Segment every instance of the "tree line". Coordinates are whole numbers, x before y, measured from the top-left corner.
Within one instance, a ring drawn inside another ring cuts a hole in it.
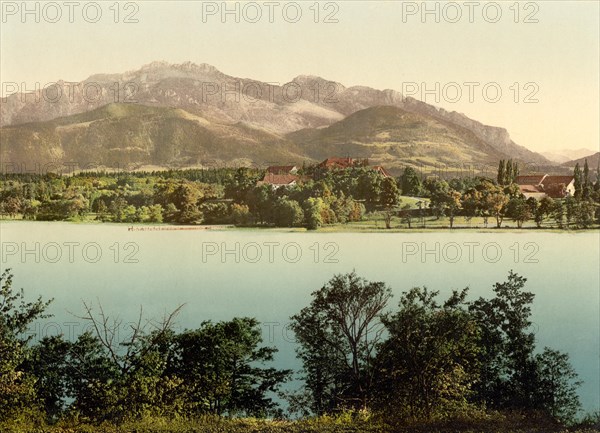
[[[511,160],[500,160],[496,180],[484,177],[472,178],[457,178],[447,181],[438,178],[422,179],[414,169],[407,167],[399,180],[403,194],[419,197],[426,197],[430,200],[428,209],[420,211],[421,215],[409,210],[402,210],[400,214],[409,227],[418,217],[426,213],[437,218],[444,216],[448,218],[450,228],[454,226],[455,217],[462,216],[468,221],[475,217],[482,218],[486,228],[491,218],[498,229],[507,218],[515,222],[518,228],[522,228],[527,221],[534,221],[538,228],[544,225],[562,229],[569,228],[587,228],[600,222],[600,166],[594,180],[586,160],[582,171],[577,163],[574,172],[574,181],[575,193],[571,196],[556,199],[546,196],[538,200],[534,197],[526,198],[521,192],[515,181],[519,173],[519,164]]]
[[[253,318],[236,318],[220,322],[202,321],[197,328],[175,332],[174,325],[181,306],[159,320],[146,320],[142,310],[124,338],[118,334],[124,323],[108,314],[101,306],[84,303],[81,319],[87,321],[89,330],[70,342],[60,335],[35,340],[25,333],[32,322],[49,317],[47,310],[51,302],[39,299],[28,303],[22,290],[14,289],[12,272],[5,270],[0,279],[0,421],[24,419],[41,424],[64,421],[99,424],[106,422],[117,424],[130,420],[160,417],[168,419],[194,417],[204,414],[233,417],[284,417],[284,412],[273,396],[278,392],[287,400],[290,412],[307,416],[339,413],[345,411],[369,411],[393,419],[438,419],[479,409],[511,409],[540,411],[561,422],[573,421],[580,406],[576,390],[580,383],[567,354],[550,348],[538,349],[531,326],[531,308],[535,295],[524,290],[526,279],[510,271],[506,281],[494,284],[494,297],[469,299],[467,289],[456,291],[443,300],[438,292],[418,287],[402,293],[396,308],[391,307],[392,289],[383,282],[366,280],[353,273],[337,275],[312,294],[311,303],[290,318],[303,368],[297,373],[304,384],[296,391],[281,392],[282,385],[293,377],[293,371],[271,366],[276,348],[263,345],[259,321]]]
[[[46,220],[62,220],[82,218],[91,213],[100,221],[134,223],[132,222],[191,224],[234,224],[242,226],[260,225],[286,227],[304,226],[312,230],[326,224],[344,223],[361,220],[367,210],[371,211],[381,206],[396,205],[399,201],[399,192],[395,179],[388,179],[368,168],[356,167],[334,175],[330,174],[320,179],[308,178],[297,186],[276,189],[269,185],[258,185],[264,175],[263,171],[243,168],[237,169],[187,170],[179,172],[130,173],[82,173],[69,177],[53,175],[4,175],[1,181],[0,212],[14,217],[20,213],[25,219]]]
[[[482,219],[486,228],[491,221],[499,229],[508,218],[521,228],[530,220],[538,227],[587,228],[600,222],[600,174],[592,175],[586,161],[583,170],[577,165],[574,171],[575,195],[561,199],[524,197],[515,181],[519,168],[517,162],[500,160],[497,178],[468,177],[445,180],[437,177],[422,178],[415,169],[407,167],[399,178],[386,177],[369,167],[359,166],[338,170],[327,170],[314,166],[303,167],[299,173],[302,179],[297,185],[277,188],[259,184],[265,173],[261,170],[242,168],[201,169],[157,172],[109,173],[81,173],[71,176],[20,174],[7,174],[0,176],[0,214],[34,220],[76,220],[91,217],[100,221],[130,223],[213,224],[231,224],[239,226],[305,227],[312,230],[328,225],[351,223],[382,215],[387,228],[392,228],[392,219],[408,229],[431,218],[446,218],[452,229],[458,216],[468,223],[474,218]],[[402,195],[420,199],[420,205],[402,202]]]

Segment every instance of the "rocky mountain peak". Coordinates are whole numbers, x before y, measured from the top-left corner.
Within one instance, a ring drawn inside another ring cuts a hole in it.
[[[142,66],[139,70],[139,72],[148,73],[161,71],[162,72],[171,70],[172,71],[186,72],[202,74],[220,74],[220,71],[215,67],[209,64],[205,63],[196,64],[196,63],[189,61],[179,64],[170,63],[165,61],[155,61]],[[134,73],[138,71],[131,71],[128,73]]]
[[[142,106],[179,108],[217,123],[229,125],[244,121],[277,134],[286,134],[308,128],[318,128],[329,126],[358,111],[371,107],[392,106],[437,119],[468,130],[499,152],[522,160],[549,163],[544,157],[515,144],[505,129],[484,125],[462,114],[448,111],[409,97],[405,98],[398,92],[389,89],[380,90],[364,86],[346,87],[337,82],[313,75],[299,75],[292,80],[302,88],[297,99],[281,96],[290,94],[288,89],[280,85],[271,90],[267,84],[257,80],[238,78],[224,74],[212,65],[205,63],[196,64],[190,61],[177,64],[156,60],[137,69],[118,74],[96,74],[84,81],[96,81],[94,89],[101,89],[91,97],[80,90],[76,91],[72,98],[62,98],[58,103],[46,100],[36,102],[34,97],[25,98],[16,93],[8,97],[6,103],[0,104],[0,126],[16,125],[24,123],[46,121],[75,114],[88,112],[113,102],[135,103]],[[234,98],[223,90],[234,89],[241,83],[249,89],[257,90],[255,95]],[[210,88],[204,83],[213,83]]]

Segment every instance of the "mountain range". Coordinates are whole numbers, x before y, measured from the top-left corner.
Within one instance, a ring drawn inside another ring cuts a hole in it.
[[[549,160],[557,163],[562,164],[573,160],[587,157],[592,155],[596,153],[597,151],[585,148],[581,148],[577,149],[562,149],[550,151],[542,152],[540,153]]]
[[[118,74],[96,74],[79,83],[58,82],[44,90],[32,93],[9,95],[0,105],[0,159],[3,163],[26,164],[68,161],[83,164],[94,163],[99,165],[132,164],[136,166],[179,167],[206,166],[209,162],[236,165],[312,162],[330,156],[349,156],[367,158],[396,172],[407,165],[431,168],[441,165],[496,165],[499,159],[511,158],[545,167],[557,166],[543,156],[513,142],[506,129],[485,125],[462,114],[448,111],[403,95],[393,90],[379,90],[361,86],[348,87],[319,77],[302,75],[283,85],[230,76],[207,64],[154,62],[137,70]]]
[[[587,160],[588,166],[591,170],[596,169],[600,164],[600,152],[596,152],[595,154],[590,155],[570,161],[564,163],[561,165],[565,167],[574,168],[578,163],[582,169]]]

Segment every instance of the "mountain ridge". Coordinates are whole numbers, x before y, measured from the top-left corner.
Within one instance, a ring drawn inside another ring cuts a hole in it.
[[[358,158],[368,158],[372,163],[385,166],[396,173],[403,166],[442,166],[460,168],[485,165],[494,167],[499,159],[509,158],[480,139],[471,131],[436,118],[412,112],[393,106],[377,106],[358,111],[344,119],[327,127],[318,129],[305,129],[287,134],[286,138],[295,143],[314,159],[323,159],[342,150],[342,154],[348,154]]]
[[[122,167],[149,166],[179,168],[196,166],[236,164],[242,166],[257,163],[263,164],[278,160],[303,160],[304,156],[294,152],[295,144],[269,132],[252,128],[242,123],[231,125],[216,124],[177,108],[153,107],[112,103],[94,110],[48,121],[3,127],[1,133],[3,145],[0,151],[0,159],[3,163],[20,164],[26,163],[28,167],[49,165],[68,162],[79,166]]]
[[[299,130],[326,128],[361,110],[379,106],[392,106],[471,131],[477,139],[487,143],[496,153],[524,161],[545,165],[553,165],[545,157],[513,142],[506,129],[483,124],[462,114],[425,103],[390,89],[379,90],[364,86],[346,87],[340,83],[312,75],[298,75],[287,84],[274,85],[251,79],[233,77],[206,63],[197,64],[190,62],[176,64],[160,61],[147,64],[138,69],[114,74],[95,74],[76,84],[61,82],[56,83],[68,97],[51,103],[41,94],[24,96],[16,94],[7,97],[0,106],[0,126],[14,126],[34,122],[40,122],[91,111],[112,103],[128,102],[143,106],[183,109],[188,113],[205,119],[212,124],[235,126],[240,121],[283,137]],[[38,103],[32,102],[34,95],[41,99]]]
[[[597,151],[591,149],[583,148],[577,149],[560,149],[558,150],[541,152],[541,154],[551,161],[561,164],[574,160],[587,157],[595,154]]]
[[[600,152],[595,152],[597,153],[580,158],[574,160],[568,161],[562,164],[563,167],[568,167],[570,168],[575,167],[576,164],[579,164],[582,169],[587,159],[590,170],[593,170],[600,165]]]

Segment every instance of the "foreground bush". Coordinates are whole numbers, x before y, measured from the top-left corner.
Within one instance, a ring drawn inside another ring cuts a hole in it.
[[[214,416],[207,416],[191,419],[150,418],[134,422],[127,422],[118,426],[107,422],[99,425],[81,424],[74,421],[59,421],[55,426],[29,425],[22,418],[19,422],[7,423],[0,422],[0,430],[4,433],[389,433],[568,433],[589,433],[598,432],[598,424],[593,425],[587,421],[585,426],[569,429],[539,412],[496,412],[474,411],[450,419],[425,421],[395,421],[391,418],[352,412],[348,412],[334,416],[323,416],[316,418],[295,421],[254,419],[255,418],[230,419]]]

